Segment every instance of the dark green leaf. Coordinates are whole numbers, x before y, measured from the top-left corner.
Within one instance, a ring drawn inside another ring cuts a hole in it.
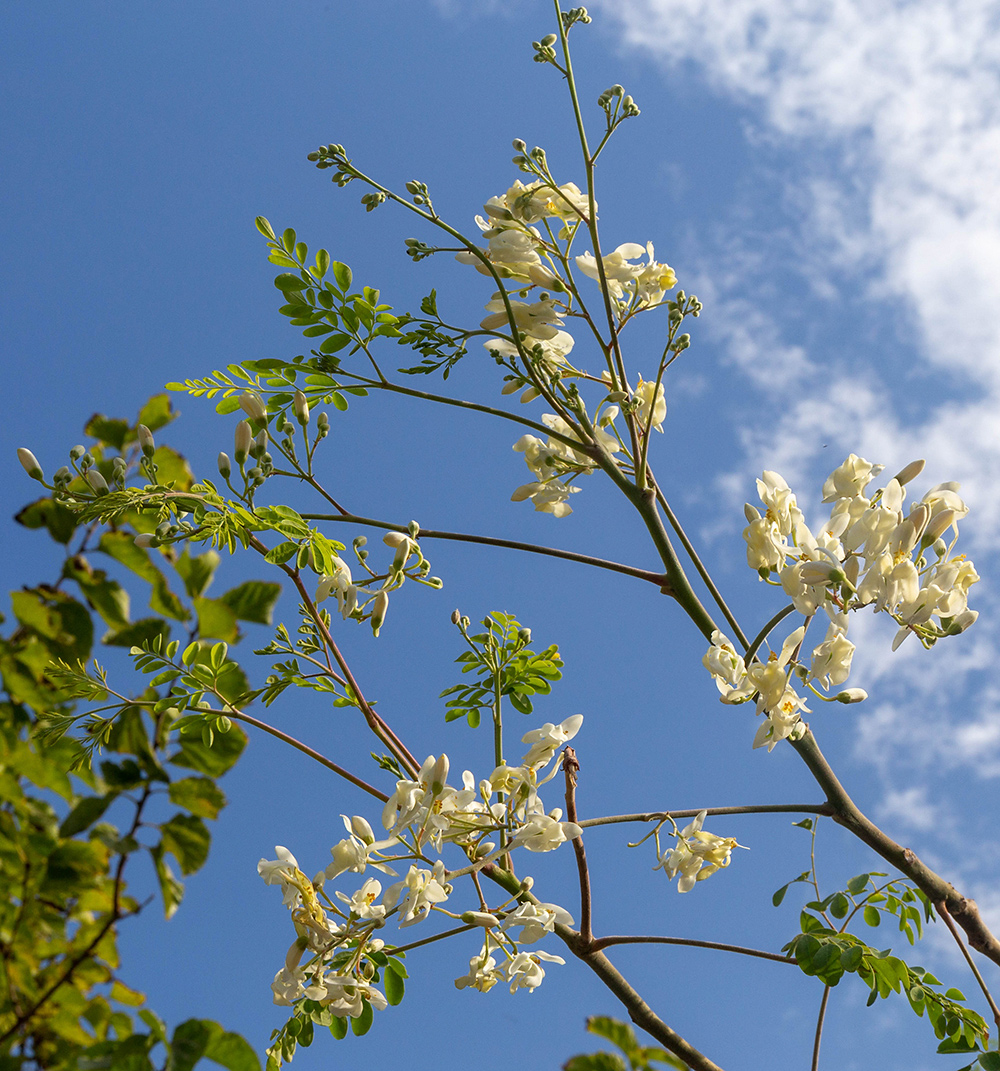
[[[348,345],[352,340],[349,335],[340,333],[331,335],[323,341],[319,348],[319,352],[325,354],[330,354],[337,353]]]
[[[117,793],[112,792],[102,796],[87,796],[80,800],[73,808],[60,825],[58,834],[62,837],[72,837],[88,828],[103,815],[112,801],[116,797]]]
[[[606,1052],[599,1052],[591,1054],[573,1056],[563,1066],[563,1071],[628,1071],[629,1065],[617,1054]]]
[[[870,879],[870,875],[866,873],[853,877],[847,884],[847,892],[854,896],[858,895],[864,891]]]
[[[271,625],[273,608],[281,592],[281,586],[277,583],[261,581],[247,581],[225,593],[221,598],[230,608],[240,620],[268,625]]]
[[[172,783],[169,787],[169,797],[172,802],[201,818],[215,819],[226,804],[225,795],[210,778],[194,776],[182,779]]]
[[[199,636],[204,639],[216,639],[231,643],[237,642],[240,636],[236,615],[233,610],[222,598],[216,599],[198,597],[193,600],[198,619]]]
[[[163,851],[169,851],[177,858],[184,876],[194,873],[203,866],[208,856],[211,838],[207,828],[201,818],[193,815],[177,814],[160,826],[162,837],[161,843]]]
[[[333,1037],[340,1040],[346,1037],[348,1030],[348,1021],[346,1017],[335,1017],[330,1025],[329,1029]]]
[[[1000,1071],[1000,1052],[993,1051],[985,1052],[979,1056],[979,1062],[984,1071]]]
[[[304,290],[309,284],[303,280],[298,273],[287,272],[279,274],[274,281],[275,287],[287,294]]]
[[[367,1000],[363,1000],[363,1011],[360,1016],[351,1019],[351,1028],[353,1033],[357,1036],[362,1036],[369,1031],[373,1022],[374,1012],[371,1004]]]
[[[386,998],[389,1004],[394,1006],[399,1004],[403,1000],[405,986],[404,979],[399,975],[393,971],[387,970],[384,979],[384,986]]]
[[[148,645],[159,637],[165,642],[170,636],[170,627],[168,623],[160,618],[145,618],[134,623],[123,629],[109,633],[103,637],[102,642],[106,645],[130,648],[134,646],[141,647]]]
[[[193,598],[203,595],[207,589],[220,562],[220,557],[213,549],[198,555],[191,555],[189,550],[186,546],[184,551],[174,563],[174,567],[183,580],[187,594]]]
[[[47,497],[38,499],[21,509],[14,517],[16,521],[28,529],[47,528],[53,540],[61,544],[68,544],[76,529],[76,518],[71,510]]]
[[[180,736],[180,748],[169,760],[172,764],[197,771],[213,778],[219,777],[234,765],[245,747],[247,740],[246,734],[237,726],[233,726],[228,733],[217,733],[211,747],[206,747],[197,733],[185,733]]]
[[[120,419],[110,419],[101,414],[94,414],[83,428],[85,434],[113,447],[117,450],[121,450],[130,431],[130,426],[127,421]]]
[[[833,897],[831,901],[830,908],[831,913],[835,918],[842,919],[846,917],[850,909],[850,904],[846,896],[842,893],[838,892]]]

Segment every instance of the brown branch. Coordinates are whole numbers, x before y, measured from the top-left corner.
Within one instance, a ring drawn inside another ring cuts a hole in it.
[[[592,899],[589,874],[584,843],[581,835],[572,841],[578,869],[580,889],[580,934],[583,941],[591,944],[593,940],[591,915],[592,911]],[[577,777],[580,767],[575,751],[572,747],[567,746],[563,753],[563,767],[566,786],[565,799],[567,811],[566,815],[568,822],[577,823],[577,817],[575,796]]]
[[[935,905],[939,913],[945,922],[959,947],[978,983],[990,1008],[997,1026],[1000,1031],[1000,1010],[994,1000],[980,972],[969,954],[944,901],[941,901]]]
[[[950,915],[966,932],[970,946],[1000,966],[1000,942],[984,922],[974,901],[961,895],[952,885],[922,862],[913,851],[895,842],[864,815],[845,790],[824,757],[813,734],[807,729],[805,735],[793,745],[825,793],[832,810],[832,819],[846,828],[909,878],[936,904],[943,903]]]
[[[827,1007],[831,989],[830,985],[825,985],[817,1020],[811,1066],[811,1071],[818,1071],[819,1063],[820,1046]]]
[[[774,953],[723,943],[692,939],[642,935],[644,936],[611,936],[598,938],[593,941],[592,948],[599,950],[613,945],[628,944],[661,944],[702,948],[723,951],[755,957],[797,966],[797,961],[793,958]]]
[[[834,809],[830,803],[823,804],[789,804],[730,806],[617,815],[588,819],[578,820],[577,824],[584,828],[634,822],[665,821],[669,816],[677,819],[695,817],[703,811],[709,816],[776,813],[812,813],[833,817]]]
[[[418,538],[449,540],[516,550],[570,561],[616,572],[649,582],[661,588],[666,584],[666,575],[584,554],[521,541],[439,530],[421,528]],[[345,522],[408,534],[407,526],[394,524],[374,519],[348,514],[339,515],[302,513],[301,517],[305,520]]]

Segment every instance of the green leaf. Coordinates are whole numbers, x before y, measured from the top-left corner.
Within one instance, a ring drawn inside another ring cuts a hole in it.
[[[197,733],[183,734],[180,739],[180,748],[168,759],[172,764],[197,771],[212,778],[218,778],[235,764],[246,745],[247,739],[246,734],[237,726],[233,726],[229,732],[215,734],[212,746],[207,748]]]
[[[144,425],[154,432],[172,422],[178,415],[172,405],[172,400],[169,394],[163,393],[151,396],[139,411],[137,423]]]
[[[563,1071],[628,1071],[629,1065],[617,1054],[606,1052],[599,1052],[591,1054],[574,1056],[563,1065]]]
[[[200,1059],[206,1058],[232,1071],[260,1071],[260,1061],[246,1040],[237,1034],[225,1031],[219,1023],[207,1020],[191,1019],[179,1025],[175,1030],[172,1041],[173,1061],[170,1066],[172,1071],[190,1071]]]
[[[612,1042],[628,1056],[634,1053],[639,1047],[634,1031],[629,1025],[608,1016],[592,1016],[587,1019],[586,1027],[589,1032],[606,1039]]]
[[[226,804],[226,797],[211,778],[194,776],[172,782],[169,787],[169,799],[175,804],[184,808],[192,814],[202,818],[215,819]]]
[[[94,414],[88,421],[84,427],[85,434],[113,447],[117,450],[121,450],[131,429],[127,421],[120,419],[110,419],[102,414]]]
[[[47,528],[52,539],[61,544],[68,544],[77,526],[75,514],[64,506],[47,497],[38,499],[22,508],[14,517],[16,522],[30,529]]]
[[[347,265],[339,262],[334,262],[330,265],[337,285],[342,292],[347,293],[351,285],[353,277],[351,270]]]
[[[169,919],[174,915],[183,897],[184,891],[183,885],[177,878],[166,859],[161,845],[157,845],[149,850],[153,861],[164,904],[165,917]]]
[[[194,598],[203,595],[209,586],[220,561],[220,557],[213,549],[198,555],[191,555],[189,548],[185,547],[184,551],[174,563],[174,567],[183,580],[188,596]]]
[[[993,1051],[985,1052],[979,1056],[979,1063],[984,1071],[1000,1071],[1000,1052]]]
[[[102,643],[109,646],[129,647],[142,647],[150,644],[160,637],[165,643],[170,634],[170,625],[161,618],[146,618],[137,621],[125,628],[108,634],[102,639]]]
[[[148,551],[136,545],[133,538],[123,532],[106,532],[102,535],[98,545],[100,550],[128,568],[151,585],[150,607],[153,612],[181,621],[187,620],[190,615],[177,596],[170,590],[165,577],[154,563]]]
[[[271,564],[282,564],[288,561],[299,549],[299,545],[293,542],[285,541],[270,549],[265,556],[265,560]]]
[[[199,870],[207,860],[211,838],[208,830],[201,818],[193,815],[177,814],[159,827],[162,835],[161,844],[163,850],[172,853],[177,859],[183,875],[187,876]]]
[[[287,272],[279,274],[275,279],[274,286],[287,295],[299,291],[306,289],[309,284],[304,281],[298,273]]]
[[[116,796],[117,792],[111,792],[101,796],[87,796],[79,801],[65,818],[59,828],[59,836],[64,837],[72,837],[86,829],[100,819]]]
[[[846,917],[850,909],[850,904],[846,896],[842,893],[838,892],[833,896],[830,906],[831,913],[835,918],[842,919]]]
[[[845,971],[855,972],[861,964],[863,959],[864,953],[863,947],[859,945],[854,945],[841,952],[840,960],[841,964]]]
[[[116,580],[108,579],[104,570],[93,570],[81,554],[65,561],[63,572],[64,576],[77,582],[88,602],[113,632],[130,626],[130,598],[128,593]]]
[[[866,873],[853,877],[847,884],[847,892],[856,896],[864,891],[870,879],[870,875]]]
[[[350,335],[339,333],[328,336],[319,347],[319,352],[323,354],[333,354],[338,352],[350,344],[352,340]]]
[[[332,1035],[336,1039],[341,1040],[346,1037],[348,1030],[348,1021],[346,1017],[334,1017],[329,1028]]]
[[[370,1030],[374,1017],[374,1012],[371,1004],[367,1000],[363,1000],[363,1011],[360,1016],[351,1019],[351,1028],[353,1033],[357,1036],[362,1036]]]
[[[391,970],[387,970],[384,977],[384,986],[386,998],[389,1004],[394,1006],[399,1004],[402,1000],[404,995],[405,983],[403,977]]]
[[[280,584],[262,581],[247,581],[225,593],[221,598],[240,620],[267,625],[271,625],[273,609],[281,591]]]
[[[864,908],[863,917],[866,924],[873,927],[879,926],[881,921],[881,912],[875,907],[869,905]]]
[[[204,639],[212,638],[231,643],[237,642],[240,636],[236,615],[231,608],[222,598],[214,599],[197,597],[193,600],[195,610],[198,616],[198,626],[199,636]]]

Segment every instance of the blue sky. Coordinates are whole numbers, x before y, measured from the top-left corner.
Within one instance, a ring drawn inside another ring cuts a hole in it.
[[[916,456],[929,460],[917,488],[956,478],[971,509],[961,536],[983,579],[972,592],[981,621],[958,641],[889,654],[892,626],[865,626],[852,677],[872,698],[811,719],[822,745],[861,805],[973,897],[998,925],[1000,721],[995,682],[1000,443],[1000,206],[996,190],[998,5],[977,0],[908,3],[620,0],[592,7],[594,23],[575,32],[575,57],[586,108],[607,85],[620,81],[644,109],[606,152],[597,190],[605,245],[648,240],[707,307],[668,387],[669,415],[653,461],[668,494],[742,618],[759,624],[779,606],[744,566],[741,507],[763,467],[780,470],[815,516],[822,478],[852,450],[895,471]],[[204,374],[233,360],[302,353],[302,339],[284,323],[253,216],[261,213],[342,260],[400,310],[436,286],[454,321],[477,324],[490,293],[480,276],[443,258],[410,265],[402,239],[429,236],[391,206],[366,215],[355,186],[340,192],[304,158],[318,143],[343,142],[358,164],[396,188],[412,177],[429,182],[439,212],[471,233],[483,201],[512,184],[511,138],[544,146],[559,177],[582,182],[558,76],[532,62],[529,43],[553,28],[547,3],[387,3],[375,7],[299,0],[283,4],[10,4],[1,12],[7,281],[2,290],[7,409],[0,433],[2,496],[10,514],[33,494],[12,454],[27,444],[49,472],[60,466],[92,411],[129,416],[166,381]],[[443,543],[427,550],[445,591],[404,591],[379,639],[344,625],[344,646],[361,679],[421,755],[444,750],[480,776],[491,766],[487,736],[445,724],[437,694],[454,681],[458,642],[447,615],[507,609],[565,652],[567,677],[537,711],[543,721],[583,712],[581,806],[586,814],[819,798],[790,748],[751,752],[752,715],[721,706],[699,663],[705,645],[668,602],[642,585],[569,566]],[[218,824],[212,859],[169,924],[148,913],[124,936],[125,974],[171,1022],[196,1014],[218,1019],[260,1047],[281,1019],[267,989],[292,937],[279,896],[256,878],[256,861],[286,843],[309,873],[325,865],[345,813],[368,813],[363,800],[257,738],[225,785],[232,801]],[[390,399],[370,398],[337,417],[326,447],[329,487],[359,514],[545,542],[654,568],[639,525],[594,477],[562,521],[507,500],[526,475],[510,429]],[[615,1002],[577,966],[553,967],[535,994],[456,992],[452,984],[476,949],[459,941],[409,959],[412,981],[404,1005],[381,1014],[368,1038],[318,1044],[294,1060],[303,1071],[350,1059],[423,1068],[517,1055],[552,1068],[586,1047],[585,1014],[616,1014]],[[769,893],[806,867],[807,838],[779,816],[708,825],[750,847],[728,870],[681,898],[616,831],[587,840],[596,873],[597,925],[606,932],[664,932],[778,949],[795,931],[793,906],[773,910]],[[820,990],[792,969],[684,950],[622,953],[616,960],[668,1022],[728,1068],[800,1067],[807,1058]],[[844,1068],[939,1068],[929,1029],[891,1001],[865,1011],[863,986],[845,979],[831,1004],[822,1063]],[[277,724],[360,765],[369,745],[341,713],[304,700],[271,709]],[[208,477],[235,424],[193,398],[176,399],[183,415],[168,437]],[[37,535],[3,522],[2,590],[51,574],[57,559]],[[820,874],[832,884],[876,863],[830,827],[821,832]],[[913,957],[968,993],[973,988],[953,948],[936,932]],[[496,404],[494,368],[473,355],[449,382],[455,394]],[[558,851],[534,871],[548,898],[572,906],[570,856]],[[640,372],[655,329],[640,327],[630,345]],[[259,567],[234,564],[219,588]]]

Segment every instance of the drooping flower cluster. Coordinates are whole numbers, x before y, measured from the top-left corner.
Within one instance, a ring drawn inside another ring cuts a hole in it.
[[[401,929],[419,923],[435,911],[485,929],[483,950],[470,961],[470,973],[456,980],[458,988],[470,986],[484,992],[503,979],[512,990],[536,988],[544,976],[542,961],[564,963],[560,957],[538,951],[526,952],[521,949],[553,932],[557,923],[571,925],[572,917],[558,905],[541,903],[530,896],[531,878],[521,881],[522,892],[489,911],[475,910],[456,915],[444,906],[454,892],[453,883],[519,848],[544,853],[583,834],[578,824],[562,821],[561,810],[545,811],[537,790],[559,772],[558,751],[579,731],[583,718],[577,714],[558,724],[547,723],[523,736],[530,748],[519,766],[499,765],[488,778],[478,781],[466,770],[460,790],[448,784],[448,756],[429,756],[414,779],[399,779],[381,814],[387,837],[378,841],[364,817],[343,818],[348,835],[331,849],[333,862],[310,881],[287,848],[277,847],[275,860],[261,859],[257,869],[266,884],[280,885],[298,935],[272,985],[275,1004],[288,1005],[307,997],[341,1017],[360,1015],[365,1001],[377,1010],[386,1007],[386,996],[372,984],[379,964],[393,951],[373,935],[394,915]],[[406,876],[383,889],[381,882],[369,876],[356,891],[327,893],[326,884],[348,873],[363,875],[370,868],[398,877],[391,863],[410,862]],[[468,865],[449,871],[440,857],[427,867],[427,851],[441,852],[449,844],[460,848]]]
[[[349,566],[336,554],[332,555],[333,571],[322,575],[315,594],[315,603],[321,603],[332,595],[336,597],[339,612],[345,620],[352,617],[360,618],[367,608],[370,614],[369,621],[376,637],[387,615],[390,592],[400,588],[407,577],[433,587],[441,587],[441,580],[429,576],[430,564],[424,557],[417,540],[400,532],[390,531],[383,538],[383,542],[395,551],[392,562],[384,575],[376,575],[366,562],[367,552],[360,549],[367,543],[363,537],[354,541],[360,563],[369,575],[359,583],[355,579]],[[417,532],[418,528],[413,524],[410,531]]]
[[[807,524],[794,494],[779,474],[765,471],[756,484],[765,512],[749,504],[744,508],[749,523],[744,532],[748,562],[766,581],[779,584],[808,622],[822,609],[829,621],[824,639],[804,658],[801,652],[807,626],[796,628],[777,651],[747,667],[729,639],[716,631],[703,662],[718,686],[724,702],[739,703],[756,696],[757,712],[766,715],[753,743],[771,749],[780,739],[794,738],[803,731],[801,713],[809,710],[790,682],[795,675],[819,697],[848,679],[855,647],[847,637],[850,612],[869,605],[890,615],[900,626],[892,644],[894,650],[913,632],[927,648],[942,637],[963,632],[979,615],[968,607],[968,590],[979,578],[971,561],[953,553],[958,536],[958,522],[969,512],[954,482],[934,486],[904,514],[905,485],[922,471],[923,462],[914,462],[869,497],[865,491],[882,468],[852,454],[824,481],[823,502],[832,504],[830,518],[816,534]],[[867,698],[862,689],[848,689],[832,697],[850,704]]]
[[[722,838],[701,829],[708,811],[703,810],[682,830],[676,835],[676,842],[673,848],[658,853],[658,862],[654,869],[663,869],[670,880],[679,874],[678,892],[683,893],[691,890],[698,881],[705,880],[720,869],[729,866],[732,848],[741,847],[734,838]]]
[[[665,293],[677,285],[677,276],[669,265],[655,262],[653,244],[648,241],[645,247],[635,243],[624,243],[602,258],[604,272],[610,294],[619,305],[646,307],[658,304],[662,301]],[[595,280],[600,280],[600,270],[595,256],[590,251],[574,259],[582,273]],[[648,256],[646,263],[634,264],[630,262],[642,257],[644,253]]]

